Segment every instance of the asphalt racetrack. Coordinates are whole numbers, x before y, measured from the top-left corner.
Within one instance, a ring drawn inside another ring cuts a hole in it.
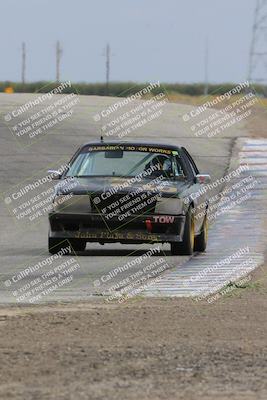
[[[14,94],[10,95],[0,93],[1,118],[0,122],[1,184],[2,201],[0,206],[1,220],[1,260],[0,303],[16,303],[19,287],[25,286],[21,293],[25,292],[28,280],[36,279],[48,269],[49,265],[22,279],[18,287],[10,283],[11,277],[49,257],[47,246],[48,223],[46,215],[42,215],[29,224],[24,219],[17,221],[12,210],[12,205],[7,202],[8,195],[16,187],[21,188],[33,176],[40,176],[46,171],[63,162],[62,160],[68,161],[80,144],[100,138],[101,133],[106,139],[107,121],[100,118],[101,111],[116,103],[119,99],[91,96],[80,96],[71,113],[62,112],[63,117],[61,121],[46,132],[27,139],[27,134],[17,135],[14,126],[18,119],[26,120],[44,108],[44,104],[38,104],[26,111],[12,123],[12,112],[28,102],[38,98],[38,94]],[[142,125],[129,135],[125,135],[124,140],[139,138],[149,141],[184,145],[193,156],[201,172],[210,174],[213,181],[225,175],[228,169],[236,139],[240,137],[246,137],[247,133],[242,123],[236,124],[219,135],[210,138],[195,135],[189,123],[183,120],[183,115],[192,111],[192,106],[169,103],[164,105],[158,117]],[[100,294],[106,289],[105,285],[101,286],[104,277],[120,265],[124,265],[130,260],[145,253],[149,246],[143,245],[123,245],[115,243],[102,246],[98,244],[87,244],[86,251],[75,256],[77,266],[72,280],[53,292],[42,298],[41,302],[87,300],[92,299],[94,294]],[[171,256],[168,245],[161,246],[161,253],[157,255],[167,259],[170,271],[177,271],[189,258],[180,256]],[[126,271],[115,276],[107,284],[114,285],[140,269],[140,265],[136,264]],[[209,248],[218,244],[221,238],[211,230],[207,252],[209,255]],[[141,101],[136,101],[125,108],[130,109],[139,105]],[[201,255],[196,255],[191,259],[201,263]],[[64,257],[64,261],[74,257],[71,255]],[[119,139],[115,135],[110,133],[110,138]],[[205,115],[212,114],[213,110],[208,110]],[[60,95],[56,95],[53,100],[60,99]],[[228,252],[223,245],[223,252]]]

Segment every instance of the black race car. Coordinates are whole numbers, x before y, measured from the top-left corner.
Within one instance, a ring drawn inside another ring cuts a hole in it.
[[[171,253],[175,255],[189,255],[196,251],[204,251],[207,243],[207,222],[208,200],[200,186],[211,181],[209,175],[200,175],[195,163],[185,148],[167,144],[159,144],[135,142],[106,142],[100,141],[86,144],[80,147],[71,160],[67,169],[62,173],[53,170],[54,177],[61,180],[55,188],[55,195],[53,203],[53,210],[49,215],[50,228],[49,233],[49,252],[55,255],[65,244],[67,238],[74,251],[81,251],[85,249],[87,242],[97,242],[101,244],[113,242],[128,243],[142,243],[169,242],[171,246]],[[202,218],[196,218],[196,211],[199,205],[205,203],[205,209]]]

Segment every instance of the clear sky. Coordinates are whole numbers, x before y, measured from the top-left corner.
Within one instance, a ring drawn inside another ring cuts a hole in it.
[[[152,81],[159,80],[163,82],[199,82],[204,80],[204,58],[206,37],[209,43],[209,81],[214,82],[238,82],[247,79],[249,45],[250,47],[255,0],[0,0],[1,11],[0,38],[1,61],[0,66],[0,80],[21,80],[21,42],[25,40],[27,48],[27,66],[26,81],[55,80],[55,51],[56,41],[60,40],[63,48],[61,80],[69,79],[73,81],[102,82],[105,78],[105,59],[103,55],[105,46],[108,41],[112,48],[111,67],[111,81]]]

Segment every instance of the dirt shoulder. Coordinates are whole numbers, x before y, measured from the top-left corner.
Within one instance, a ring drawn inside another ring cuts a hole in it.
[[[247,288],[235,290],[212,304],[196,303],[189,299],[148,300],[136,299],[122,305],[117,304],[109,305],[99,302],[57,306],[0,308],[1,379],[0,394],[1,399],[65,399],[169,399],[263,399],[267,397],[267,364],[266,360],[267,346],[266,338],[267,318],[266,296],[267,288],[267,266],[255,272]]]

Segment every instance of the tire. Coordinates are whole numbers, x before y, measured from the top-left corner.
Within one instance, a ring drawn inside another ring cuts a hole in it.
[[[86,241],[78,239],[76,240],[77,239],[73,239],[69,242],[71,242],[71,245],[74,251],[85,251],[86,245]]]
[[[207,214],[206,214],[202,225],[201,232],[200,234],[195,237],[194,250],[195,251],[199,252],[203,252],[205,251],[207,246],[208,232],[208,225]]]
[[[48,250],[50,254],[56,254],[60,251],[67,248],[69,245],[69,244],[66,240],[62,239],[48,237]],[[64,253],[67,254],[68,254],[68,252]]]
[[[171,242],[171,254],[174,255],[192,255],[194,250],[194,216],[192,212],[192,208],[190,207],[187,213],[186,218],[184,230],[184,233],[182,242]]]

